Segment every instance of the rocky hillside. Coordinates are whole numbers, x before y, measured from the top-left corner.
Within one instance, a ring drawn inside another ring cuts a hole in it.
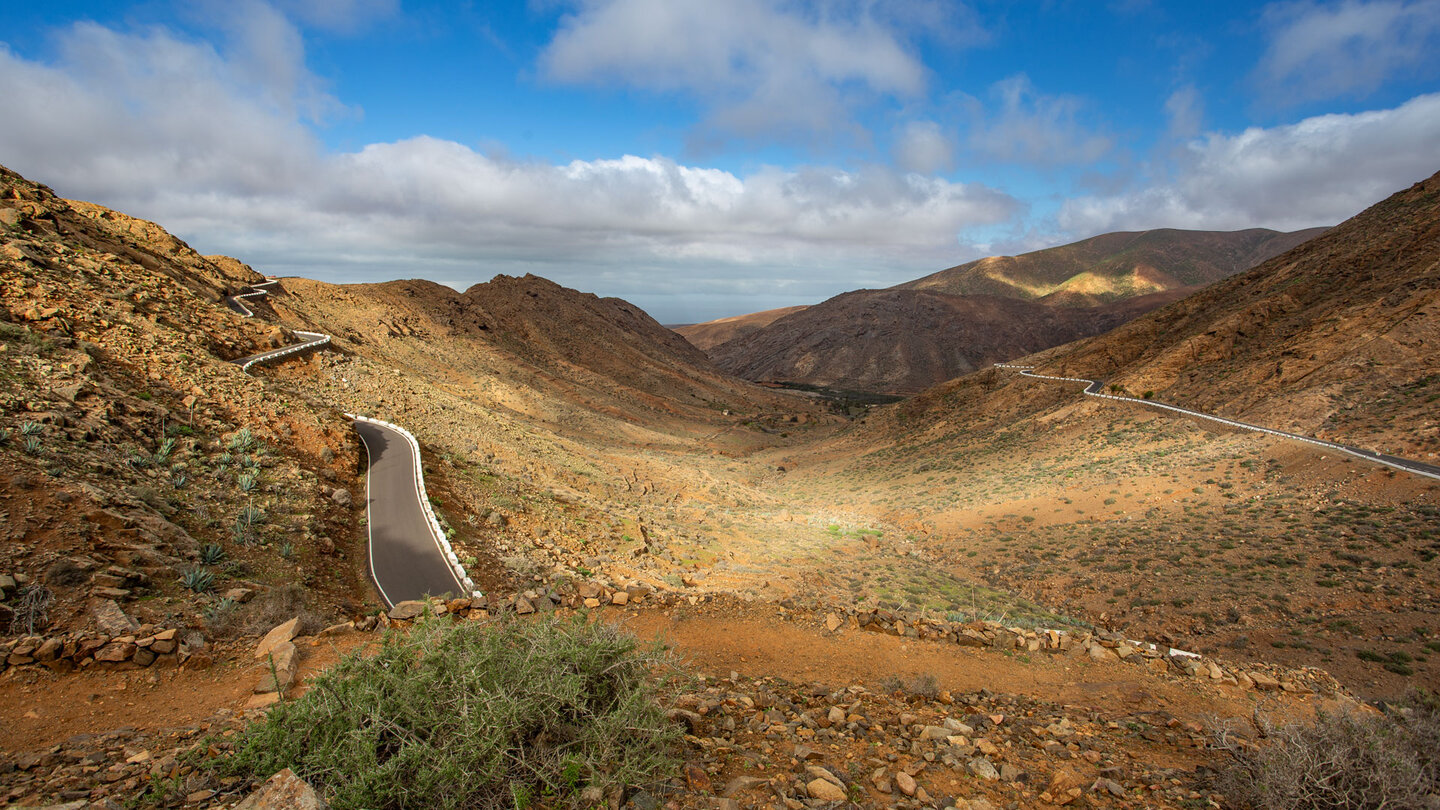
[[[1371,444],[1391,452],[1427,459],[1440,452],[1440,427],[1435,404],[1440,395],[1440,205],[1439,174],[1398,193],[1322,235],[1250,271],[1080,345],[1057,349],[1038,359],[1052,372],[1111,380],[1135,392],[1154,391],[1157,399],[1299,432]]]
[[[709,350],[720,368],[745,379],[799,383],[852,391],[910,394],[985,366],[1107,330],[1153,308],[1174,301],[1181,293],[1159,293],[1096,307],[1065,308],[991,295],[955,295],[929,290],[892,289],[852,291],[777,320],[770,325]]]
[[[805,305],[773,309],[744,315],[727,317],[703,323],[674,327],[674,330],[698,348],[707,352],[719,345],[758,330],[772,323],[779,318],[799,312],[807,308]]]
[[[1164,229],[1103,234],[1079,242],[1015,256],[993,256],[956,266],[898,286],[902,289],[927,290],[965,295],[983,294],[1039,301],[1059,306],[1082,307],[1158,292],[1197,289],[1248,269],[1325,232],[1324,227],[1286,233],[1260,228],[1229,232]]]
[[[0,545],[0,631],[72,633],[166,628],[204,646],[253,621],[264,624],[270,598],[300,583],[314,583],[309,602],[323,612],[358,608],[367,596],[346,560],[357,549],[357,516],[348,494],[357,489],[358,445],[341,413],[243,374],[230,360],[291,341],[284,329],[235,316],[219,301],[261,276],[236,260],[204,257],[157,226],[93,205],[59,199],[49,189],[0,169],[0,523],[6,542]]]
[[[342,287],[298,279],[286,281],[286,292],[272,299],[284,314],[332,335],[364,356],[438,380],[473,379],[475,400],[486,401],[492,391],[501,406],[549,421],[576,419],[592,423],[594,436],[614,436],[622,429],[592,421],[617,419],[632,424],[654,417],[675,417],[706,422],[726,410],[762,411],[794,407],[766,390],[720,373],[705,354],[628,302],[577,292],[536,276],[498,277],[462,292],[426,281],[412,280]]]

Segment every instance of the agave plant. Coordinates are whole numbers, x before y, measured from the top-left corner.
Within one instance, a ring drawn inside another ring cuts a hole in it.
[[[237,477],[237,483],[242,492],[248,493],[255,489],[258,482],[255,475],[248,473],[243,473]]]
[[[232,436],[228,443],[228,447],[233,450],[245,451],[254,444],[254,438],[249,428],[241,428],[237,433]]]
[[[184,571],[181,576],[181,583],[191,591],[197,593],[206,593],[214,588],[214,573],[203,567],[196,567]]]
[[[153,462],[158,465],[166,462],[176,446],[176,441],[172,438],[166,438],[153,455]]]
[[[215,565],[224,560],[227,554],[224,549],[219,543],[207,543],[200,548],[199,555],[200,562],[205,565]]]
[[[27,421],[21,424],[20,432],[23,436],[38,436],[43,430],[43,425],[32,421]]]
[[[23,447],[25,452],[30,455],[39,455],[43,450],[43,443],[38,436],[30,435],[25,438]]]

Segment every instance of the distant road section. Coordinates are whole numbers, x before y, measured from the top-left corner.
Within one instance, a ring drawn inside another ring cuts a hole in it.
[[[369,458],[367,481],[367,513],[372,576],[385,601],[392,606],[399,602],[444,594],[459,595],[467,592],[446,560],[445,552],[432,532],[430,521],[422,506],[422,495],[419,489],[419,459],[407,438],[397,430],[371,422],[356,419],[353,425],[366,447]]]
[[[1351,446],[1241,422],[1150,400],[1118,396],[1102,393],[1104,381],[1081,378],[1060,377],[1033,373],[1033,367],[996,363],[997,367],[1015,370],[1025,377],[1086,384],[1085,395],[1106,399],[1137,404],[1187,415],[1243,429],[1260,432],[1333,450],[1386,466],[1440,481],[1440,467],[1413,460],[1366,450]]]

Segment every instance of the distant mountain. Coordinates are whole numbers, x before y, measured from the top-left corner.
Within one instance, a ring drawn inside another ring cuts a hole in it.
[[[779,318],[804,310],[808,306],[803,305],[775,309],[718,319],[702,323],[673,327],[673,329],[693,345],[705,352],[721,344],[763,328]]]
[[[1059,306],[1084,307],[1152,293],[1205,286],[1245,270],[1325,232],[1321,227],[1286,233],[1258,228],[1229,232],[1166,229],[1102,234],[1079,242],[1015,256],[993,256],[963,264],[896,286],[900,289],[928,290],[963,295],[981,294],[1032,300]]]
[[[859,391],[910,394],[984,366],[1103,332],[1324,233],[1324,227],[1288,233],[1259,229],[1230,232],[1163,230],[1107,234],[1067,245],[1012,257],[989,257],[884,290],[855,290],[801,311],[772,310],[678,329],[708,353],[722,369],[750,380],[795,382]]]
[[[961,296],[926,290],[855,290],[776,320],[768,326],[713,348],[709,354],[723,370],[750,380],[793,382],[856,391],[910,394],[981,367],[1108,330],[1151,309],[1176,300],[1183,292],[1166,292],[1084,309],[1058,307],[1010,298],[979,295]]]

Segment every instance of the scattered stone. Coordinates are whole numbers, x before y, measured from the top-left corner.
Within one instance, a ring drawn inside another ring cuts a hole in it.
[[[348,490],[341,488],[336,488],[331,494],[331,499],[338,505],[344,508],[350,508],[353,503],[353,499]]]
[[[328,804],[322,800],[310,785],[286,768],[273,776],[253,794],[236,806],[234,810],[328,810]]]
[[[849,797],[844,789],[823,778],[815,778],[805,786],[811,798],[827,802],[845,802]]]
[[[683,769],[687,786],[693,791],[710,792],[712,787],[710,778],[703,767],[693,762],[686,762]]]
[[[613,605],[620,606],[624,606],[629,602],[630,596],[628,592],[621,590],[622,591],[617,591],[612,595],[611,602]]]
[[[140,626],[138,622],[126,615],[115,601],[104,599],[96,599],[91,601],[89,608],[90,614],[100,632],[109,636],[124,636],[138,631]]]
[[[425,614],[428,606],[426,602],[419,600],[407,600],[396,603],[386,615],[392,620],[401,621],[413,620]]]
[[[1256,689],[1263,691],[1275,691],[1280,689],[1280,681],[1262,672],[1249,672],[1249,677],[1253,682]]]
[[[269,654],[266,671],[254,689],[257,694],[272,692],[284,693],[293,685],[297,672],[297,649],[292,642],[286,641],[276,645]]]
[[[994,764],[987,758],[982,757],[971,760],[968,764],[969,770],[976,776],[986,780],[993,781],[1000,779],[1000,775]]]
[[[909,774],[904,771],[898,771],[894,777],[894,784],[905,796],[914,796],[918,786],[916,780]]]
[[[271,629],[257,646],[254,656],[257,659],[263,659],[280,645],[291,642],[298,633],[299,618],[298,616]]]

